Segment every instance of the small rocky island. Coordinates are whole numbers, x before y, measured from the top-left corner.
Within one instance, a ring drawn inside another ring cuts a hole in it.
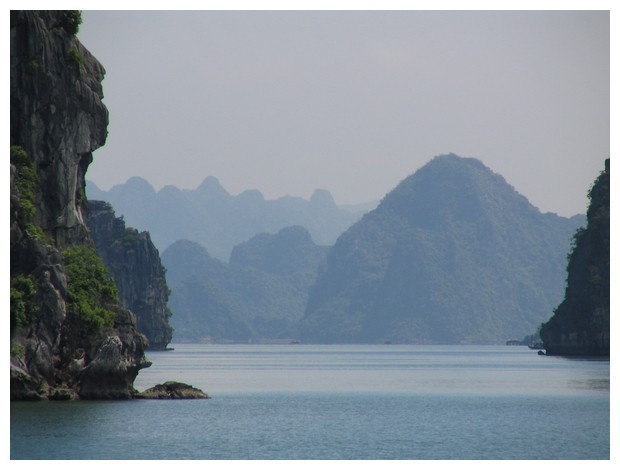
[[[142,399],[209,399],[210,397],[201,390],[184,383],[172,381],[168,381],[162,384],[159,384],[146,390],[143,392],[136,395],[135,398]]]

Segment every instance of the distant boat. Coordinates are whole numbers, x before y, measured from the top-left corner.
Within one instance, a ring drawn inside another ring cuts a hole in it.
[[[546,348],[542,342],[537,342],[535,343],[530,343],[532,344],[528,345],[529,349],[536,350],[541,350]]]

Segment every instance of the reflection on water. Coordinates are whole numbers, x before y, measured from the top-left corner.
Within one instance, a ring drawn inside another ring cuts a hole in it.
[[[590,379],[586,380],[573,380],[569,382],[569,388],[590,390],[605,391],[610,392],[610,379]]]

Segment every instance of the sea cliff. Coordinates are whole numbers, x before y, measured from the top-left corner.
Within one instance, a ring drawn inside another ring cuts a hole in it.
[[[573,238],[573,248],[568,258],[566,291],[564,299],[555,310],[551,319],[542,326],[540,334],[548,355],[609,356],[610,352],[610,160],[607,159],[603,170],[589,191],[590,203],[587,214],[587,227],[576,232]]]
[[[136,330],[136,316],[119,303],[115,289],[94,249],[85,221],[86,204],[84,175],[92,159],[92,152],[104,144],[107,134],[108,112],[102,101],[103,93],[101,84],[106,70],[75,37],[81,19],[78,11],[11,11],[10,22],[11,166],[10,170],[11,374],[11,399],[129,398],[136,394],[133,382],[139,370],[150,365],[143,354],[148,340]]]
[[[100,201],[89,201],[87,223],[98,252],[109,272],[115,280],[122,305],[129,309],[137,316],[137,329],[147,337],[150,349],[165,349],[172,338],[172,328],[168,322],[171,315],[168,305],[169,288],[166,281],[165,270],[161,263],[159,253],[152,242],[149,232],[139,232],[135,229],[126,226],[123,219],[115,216],[114,210],[110,204]]]

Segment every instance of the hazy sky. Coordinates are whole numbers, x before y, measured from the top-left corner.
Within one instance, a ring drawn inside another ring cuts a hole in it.
[[[435,155],[451,152],[480,159],[542,210],[568,215],[586,211],[586,193],[610,152],[610,36],[608,12],[513,11],[499,12],[355,12],[351,11],[269,12],[84,11],[79,39],[105,66],[104,101],[111,113],[107,145],[96,151],[87,178],[104,189],[138,175],[148,180],[158,189],[167,184],[194,189],[209,175],[216,176],[233,195],[248,189],[259,189],[269,200],[286,194],[308,198],[316,187],[330,190],[338,204],[376,201]]]

